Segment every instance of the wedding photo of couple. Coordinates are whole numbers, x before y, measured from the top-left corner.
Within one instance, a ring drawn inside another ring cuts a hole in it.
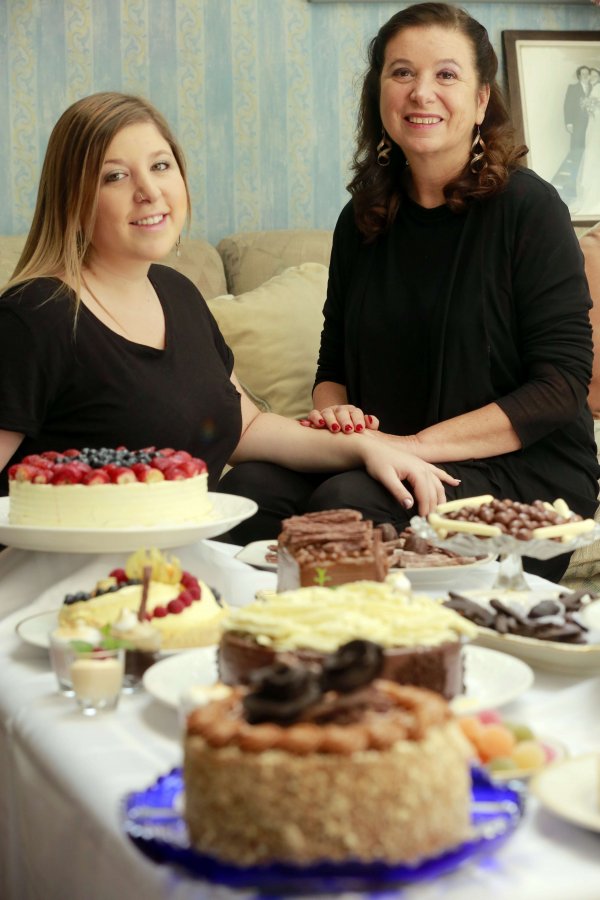
[[[563,104],[564,126],[570,137],[569,151],[552,180],[573,215],[600,211],[600,61],[595,65],[581,65],[576,68],[574,81],[567,86]]]

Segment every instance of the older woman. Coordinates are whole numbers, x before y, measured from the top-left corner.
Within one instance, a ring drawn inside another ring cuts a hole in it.
[[[350,435],[359,430],[446,467],[463,481],[451,496],[490,493],[527,502],[564,497],[572,509],[586,516],[595,514],[599,472],[587,396],[593,356],[589,316],[590,300],[582,259],[567,210],[554,188],[518,163],[527,149],[515,146],[506,109],[496,81],[497,59],[485,29],[461,9],[439,2],[408,6],[385,23],[370,45],[369,66],[363,83],[350,203],[342,212],[335,231],[323,332],[310,425]],[[557,580],[568,565],[565,554],[545,564],[528,566]],[[400,523],[405,517],[391,501],[389,516]]]
[[[136,97],[109,92],[85,97],[67,109],[54,128],[48,144],[32,226],[18,266],[0,300],[0,470],[25,454],[75,447],[172,445],[207,460],[210,484],[214,490],[226,461],[266,460],[306,472],[337,471],[365,467],[401,505],[413,506],[413,496],[402,480],[409,482],[423,512],[432,508],[444,494],[443,482],[457,483],[438,468],[401,449],[366,442],[358,435],[346,448],[331,434],[309,432],[294,421],[259,412],[241,389],[233,370],[233,357],[203,299],[191,283],[170,267],[155,265],[176,244],[190,209],[183,154],[163,117],[148,102]]]

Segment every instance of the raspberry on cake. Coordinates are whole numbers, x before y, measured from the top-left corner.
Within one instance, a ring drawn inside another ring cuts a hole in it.
[[[38,526],[60,528],[97,529],[173,525],[202,522],[210,515],[211,505],[208,495],[206,463],[186,452],[165,448],[161,450],[151,447],[136,451],[121,447],[116,449],[104,448],[87,448],[59,453],[52,451],[27,456],[9,469],[9,523],[15,525]]]
[[[315,585],[332,586],[359,580],[383,581],[388,571],[388,558],[382,544],[381,532],[368,520],[363,520],[361,513],[351,509],[339,509],[289,517],[282,522],[282,530],[278,538],[278,590],[282,591]]]
[[[189,714],[184,750],[185,815],[192,844],[200,851],[241,866],[279,862],[303,865],[324,861],[410,863],[436,855],[466,840],[470,829],[470,802],[469,747],[442,697],[426,690],[398,685],[381,678],[384,650],[369,641],[353,641],[315,667],[277,665],[259,672],[250,688],[241,686]]]
[[[59,614],[59,624],[66,627],[78,622],[100,628],[115,625],[126,610],[138,611],[142,594],[142,574],[145,566],[151,566],[152,570],[146,605],[146,617],[159,632],[163,650],[205,646],[217,643],[221,632],[221,624],[226,614],[226,608],[209,587],[190,573],[183,571],[177,558],[164,555],[154,549],[148,553],[142,549],[128,559],[125,569],[115,569],[90,592],[78,592],[66,596]]]
[[[351,638],[366,638],[384,646],[384,677],[399,683],[429,688],[450,699],[464,691],[462,648],[464,641],[477,635],[476,626],[442,604],[423,595],[411,594],[409,581],[403,574],[389,575],[385,582],[355,582],[331,589],[322,587],[305,588],[279,593],[262,592],[257,600],[244,607],[233,609],[225,620],[218,653],[218,667],[221,680],[227,684],[247,683],[255,670],[282,660],[299,660],[305,663],[318,662]]]

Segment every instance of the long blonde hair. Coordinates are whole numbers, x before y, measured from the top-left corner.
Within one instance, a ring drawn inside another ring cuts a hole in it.
[[[95,224],[101,171],[107,149],[115,135],[124,127],[142,122],[152,122],[169,145],[181,172],[187,195],[189,220],[191,205],[183,153],[168,124],[159,111],[143,98],[115,92],[100,92],[81,99],[73,104],[61,115],[50,136],[41,173],[35,211],[25,245],[13,274],[3,290],[39,277],[55,277],[74,288],[76,295],[75,318],[79,307],[82,268],[86,260]]]

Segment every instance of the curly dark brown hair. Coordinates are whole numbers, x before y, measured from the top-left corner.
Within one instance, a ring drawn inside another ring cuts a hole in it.
[[[490,85],[490,95],[485,118],[479,129],[485,145],[485,154],[474,173],[468,163],[460,174],[445,186],[444,193],[447,204],[453,212],[462,212],[469,202],[486,198],[502,190],[512,170],[527,152],[527,147],[515,143],[514,131],[503,95],[496,81],[498,60],[485,28],[461,8],[442,3],[421,3],[409,7],[395,14],[380,29],[369,45],[368,60],[369,66],[363,80],[358,116],[357,143],[352,166],[354,176],[347,187],[352,196],[357,227],[371,241],[389,228],[401,203],[403,174],[407,160],[399,146],[392,142],[389,166],[383,167],[377,164],[377,146],[381,139],[383,126],[380,114],[380,79],[387,45],[396,34],[407,28],[435,26],[458,31],[468,39],[473,48],[475,65],[480,85]]]

